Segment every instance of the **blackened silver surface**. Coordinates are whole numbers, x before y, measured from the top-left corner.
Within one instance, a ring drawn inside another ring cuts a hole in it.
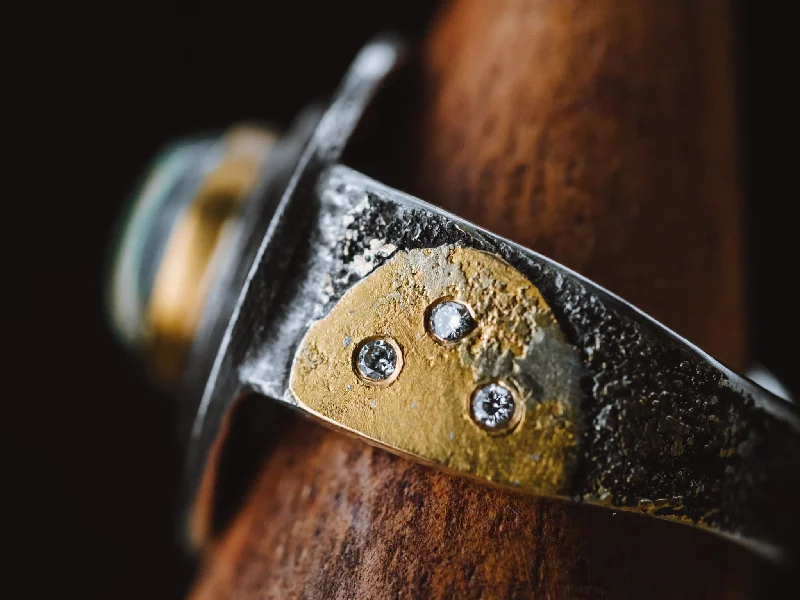
[[[346,168],[334,167],[324,177],[321,186],[349,196],[353,205],[362,205],[348,224],[335,251],[337,269],[330,304],[362,276],[353,266],[366,252],[370,257],[370,271],[386,261],[388,256],[369,254],[377,239],[380,245],[405,250],[455,244],[496,253],[526,275],[544,296],[572,344],[579,348],[590,375],[583,383],[585,393],[579,466],[571,491],[572,499],[641,509],[654,515],[681,517],[730,535],[787,549],[793,545],[798,532],[797,501],[800,496],[800,422],[796,408],[737,375],[622,300],[558,264]]]

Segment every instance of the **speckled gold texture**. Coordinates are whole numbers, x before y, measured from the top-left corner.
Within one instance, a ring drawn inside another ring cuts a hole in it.
[[[519,272],[496,255],[461,247],[445,246],[399,253],[348,291],[325,318],[311,325],[294,358],[290,387],[300,406],[328,421],[386,448],[463,474],[539,494],[556,496],[566,494],[577,457],[577,425],[582,367],[577,351],[568,344],[541,293]],[[495,436],[478,427],[470,417],[469,399],[478,383],[499,380],[515,389],[523,405],[520,423],[510,432]],[[372,386],[360,380],[353,371],[353,352],[361,340],[374,336],[390,336],[402,350],[404,365],[395,382],[385,387]],[[436,342],[425,329],[425,313],[432,302],[449,296],[472,307],[478,326],[463,342],[447,346]]]

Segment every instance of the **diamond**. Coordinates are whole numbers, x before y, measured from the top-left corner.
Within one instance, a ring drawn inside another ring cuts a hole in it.
[[[429,312],[428,321],[428,328],[432,335],[441,341],[448,343],[453,343],[461,340],[474,330],[477,325],[467,306],[459,302],[451,300],[442,300],[437,302]]]
[[[497,383],[488,383],[477,388],[473,395],[471,407],[473,418],[478,425],[490,431],[503,431],[515,424],[516,402],[513,394],[507,387]]]
[[[394,345],[385,339],[373,339],[363,344],[358,352],[356,363],[358,370],[362,377],[368,380],[378,382],[384,382],[390,379],[397,369],[398,363],[398,353]]]

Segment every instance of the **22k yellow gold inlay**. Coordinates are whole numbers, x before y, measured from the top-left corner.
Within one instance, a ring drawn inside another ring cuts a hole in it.
[[[577,459],[577,424],[581,393],[579,383],[583,366],[576,350],[566,341],[548,305],[528,279],[499,257],[485,252],[452,246],[400,252],[348,291],[325,317],[311,326],[296,353],[289,387],[301,407],[378,445],[455,472],[544,495],[565,495]],[[472,394],[478,386],[494,380],[515,390],[522,404],[519,423],[506,434],[492,434],[476,424],[470,415]],[[354,373],[353,351],[363,340],[378,336],[392,339],[402,353],[403,369],[389,386],[376,386],[366,383]],[[459,343],[448,345],[436,341],[426,328],[426,310],[440,298],[452,298],[470,307],[478,326]]]

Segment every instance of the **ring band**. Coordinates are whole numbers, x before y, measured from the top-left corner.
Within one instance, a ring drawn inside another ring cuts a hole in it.
[[[323,114],[277,204],[219,342],[194,422],[187,475],[188,506],[195,504],[217,437],[234,400],[253,391],[396,453],[463,475],[532,494],[638,512],[712,530],[773,557],[790,553],[798,524],[795,507],[800,483],[800,415],[795,407],[732,371],[623,300],[559,264],[338,163],[342,151],[380,86],[402,59],[402,45],[391,39],[370,43],[356,59],[328,110]]]

